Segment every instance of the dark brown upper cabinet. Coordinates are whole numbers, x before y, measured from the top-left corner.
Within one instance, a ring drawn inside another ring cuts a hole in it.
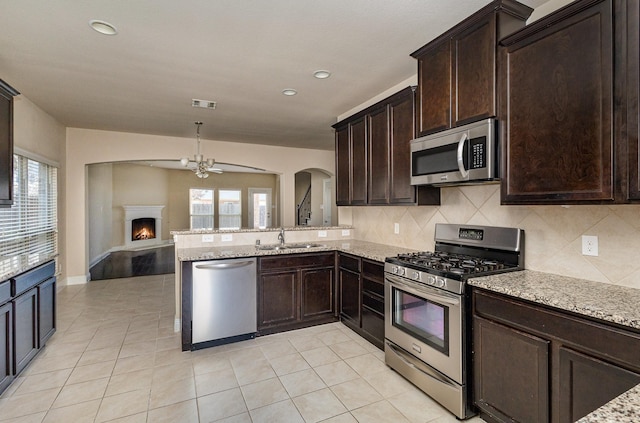
[[[504,0],[493,2],[412,54],[418,60],[418,135],[421,136],[497,115],[496,72],[497,43],[499,39],[523,27],[533,9],[511,0]]]
[[[10,207],[13,203],[13,97],[19,94],[17,91],[0,79],[0,207]]]
[[[407,204],[434,205],[440,204],[440,188],[426,187],[417,187],[410,185],[410,141],[415,138],[415,87],[408,87],[399,92],[334,125],[336,132],[336,178],[337,182],[336,199],[338,205],[374,205]]]
[[[619,0],[580,0],[565,7],[502,40],[500,77],[501,114],[505,116],[501,130],[503,135],[501,199],[504,204],[624,203],[640,197],[638,189],[638,70],[638,3]]]
[[[640,200],[640,151],[639,138],[640,130],[638,122],[639,118],[638,100],[639,96],[640,79],[638,69],[638,64],[640,61],[640,52],[639,41],[640,35],[639,28],[640,14],[638,1],[626,2],[627,12],[627,52],[628,56],[626,65],[627,69],[627,123],[628,153],[626,157],[622,157],[622,161],[627,163],[628,167],[628,178],[629,182],[628,191],[628,200]],[[625,181],[623,174],[621,180]]]

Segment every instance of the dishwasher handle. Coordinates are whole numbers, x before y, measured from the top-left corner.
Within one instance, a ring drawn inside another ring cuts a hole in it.
[[[212,263],[195,265],[195,268],[198,269],[215,270],[224,269],[238,268],[248,266],[253,264],[253,261],[241,261],[237,262],[217,263]]]

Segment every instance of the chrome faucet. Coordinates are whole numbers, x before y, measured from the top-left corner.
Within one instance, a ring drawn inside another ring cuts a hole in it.
[[[278,240],[279,240],[281,245],[284,245],[285,243],[285,233],[284,228],[280,228],[280,232],[278,236]]]

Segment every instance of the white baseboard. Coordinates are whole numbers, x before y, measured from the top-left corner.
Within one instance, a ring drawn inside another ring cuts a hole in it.
[[[81,276],[71,276],[66,278],[63,282],[64,285],[77,285],[86,284],[90,279],[90,275],[83,275],[85,276],[79,275]]]

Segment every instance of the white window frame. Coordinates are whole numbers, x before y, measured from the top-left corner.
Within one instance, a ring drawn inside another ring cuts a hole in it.
[[[219,229],[224,230],[236,230],[241,228],[242,224],[242,189],[223,188],[225,189],[218,189],[218,221]],[[236,208],[238,212],[234,213],[229,212],[229,205],[225,202],[223,202],[222,195],[223,192],[238,192],[238,206],[234,208]],[[237,220],[239,225],[232,225],[222,224],[229,218],[234,218],[234,216]]]
[[[191,230],[198,229],[214,229],[215,225],[215,188],[189,188],[189,212],[190,228]],[[211,213],[193,213],[193,191],[211,191]],[[199,219],[206,218],[210,219],[211,226],[194,225],[194,218]]]

